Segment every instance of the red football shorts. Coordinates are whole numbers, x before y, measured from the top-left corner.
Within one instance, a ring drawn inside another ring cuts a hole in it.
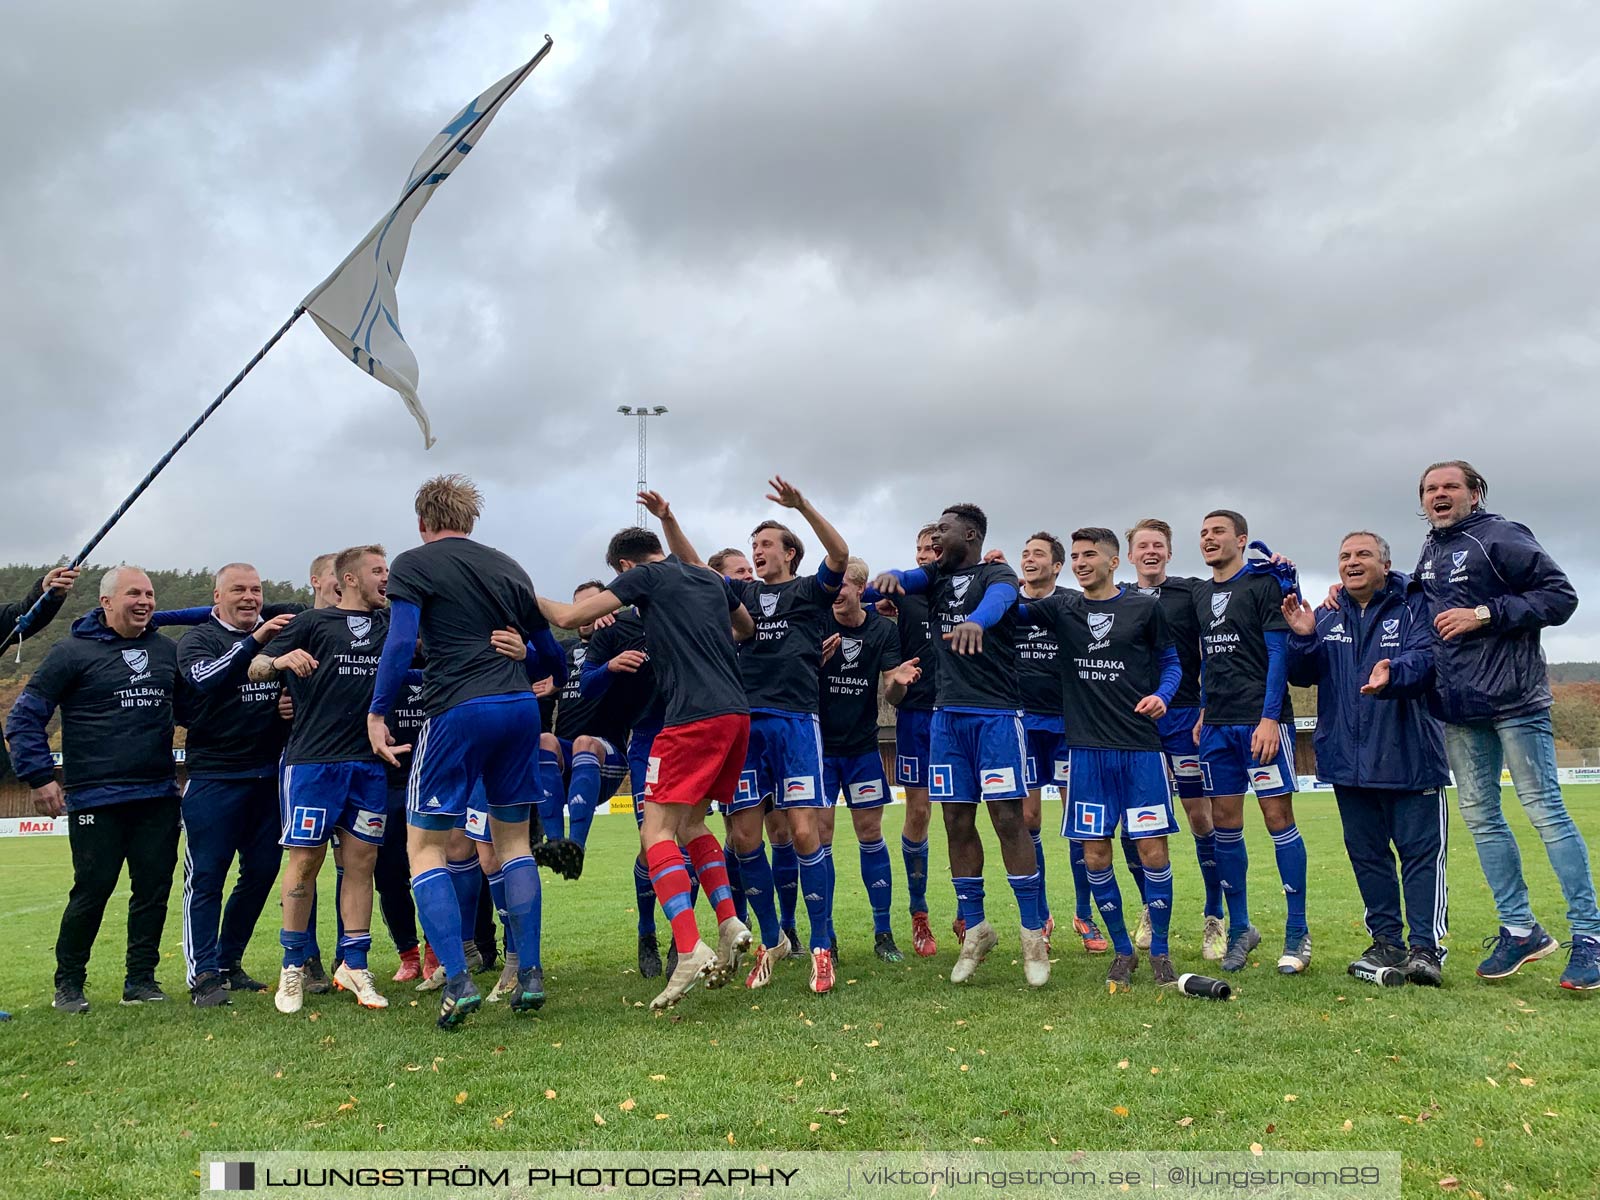
[[[744,764],[749,737],[749,718],[747,714],[727,714],[664,728],[653,741],[647,767],[643,800],[661,804],[696,805],[707,799],[726,804],[733,799]]]

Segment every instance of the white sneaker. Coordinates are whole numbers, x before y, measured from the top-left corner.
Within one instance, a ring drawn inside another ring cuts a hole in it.
[[[503,962],[503,969],[495,985],[487,997],[487,1002],[497,1002],[516,987],[519,968],[519,962],[517,954],[513,952],[505,955]]]
[[[758,944],[755,949],[755,962],[745,981],[746,989],[756,989],[766,986],[771,980],[773,965],[790,954],[788,937],[782,937],[776,946],[770,948]]]
[[[285,1014],[294,1014],[301,1010],[303,1002],[303,991],[304,971],[302,966],[286,966],[281,968],[278,988],[274,998],[274,1004],[278,1011]]]
[[[1202,958],[1208,961],[1220,961],[1226,950],[1227,938],[1225,926],[1221,918],[1207,915],[1204,924]]]
[[[1050,948],[1042,930],[1032,930],[1023,927],[1020,935],[1025,979],[1030,987],[1041,987],[1049,981],[1051,969],[1049,956]]]
[[[969,927],[961,944],[961,949],[951,972],[950,979],[952,983],[964,983],[971,979],[977,967],[998,943],[998,935],[989,922],[985,920],[976,926]]]
[[[341,962],[334,973],[334,984],[339,990],[351,992],[362,1007],[377,1009],[387,1008],[389,1001],[377,991],[371,971],[365,968],[356,969],[351,967],[347,963]]]
[[[1133,943],[1137,949],[1148,950],[1151,944],[1153,933],[1150,919],[1148,906],[1143,906],[1133,939]]]
[[[714,963],[707,975],[706,988],[715,989],[724,986],[734,978],[744,953],[749,950],[752,940],[751,932],[736,916],[719,923],[718,940]]]
[[[696,982],[713,968],[716,961],[716,953],[703,941],[699,941],[689,954],[680,956],[676,967],[662,992],[652,1000],[650,1007],[657,1010],[673,1007],[690,991]]]

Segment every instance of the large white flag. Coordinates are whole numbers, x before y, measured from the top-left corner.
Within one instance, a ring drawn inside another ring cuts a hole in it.
[[[428,447],[434,443],[428,417],[416,392],[420,369],[399,325],[396,286],[407,248],[412,224],[435,191],[451,174],[474,145],[507,99],[547,54],[552,40],[548,36],[536,57],[493,85],[462,109],[427,146],[412,168],[397,205],[381,219],[332,274],[301,302],[330,340],[355,365],[399,393],[421,429]]]

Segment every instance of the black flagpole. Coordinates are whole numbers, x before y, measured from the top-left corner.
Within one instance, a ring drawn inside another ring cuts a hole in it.
[[[68,564],[73,569],[78,568],[187,442],[306,311],[303,302],[245,365],[155,465]],[[417,175],[391,210],[391,214],[404,205],[418,189],[424,186],[457,146],[471,134],[500,101],[535,69],[551,49],[553,39],[547,34],[540,50],[517,74],[512,81],[471,123],[463,133],[442,151],[431,167]],[[29,631],[47,596],[45,592],[17,621],[0,645],[2,653]],[[365,244],[365,239],[313,293],[312,298],[345,268],[350,260]]]

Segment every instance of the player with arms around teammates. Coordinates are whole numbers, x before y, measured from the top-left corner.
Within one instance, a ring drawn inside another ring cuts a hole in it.
[[[1018,688],[1015,613],[1018,591],[1016,576],[1004,564],[983,562],[988,519],[976,504],[952,504],[940,517],[934,543],[939,558],[914,570],[886,572],[875,581],[878,592],[890,596],[927,594],[934,623],[937,700],[930,732],[929,796],[940,805],[948,840],[952,875],[965,934],[950,981],[966,983],[999,940],[985,916],[983,876],[984,853],[976,822],[977,805],[984,802],[999,840],[1010,883],[1019,906],[1025,980],[1034,987],[1049,979],[1049,948],[1044,936],[1039,873],[1023,815],[1025,745]]]
[[[1118,826],[1135,842],[1143,865],[1152,929],[1149,966],[1158,985],[1175,985],[1178,979],[1167,950],[1173,883],[1166,838],[1177,831],[1157,726],[1181,682],[1181,667],[1159,601],[1114,583],[1119,544],[1112,529],[1088,526],[1071,534],[1071,564],[1082,594],[1062,592],[1020,605],[1018,622],[1043,624],[1058,636],[1062,661],[1066,733],[1063,835],[1083,844],[1089,884],[1116,951],[1106,979],[1114,987],[1127,988],[1138,961],[1121,910],[1121,895],[1112,868],[1112,837]]]
[[[426,481],[416,493],[415,510],[422,544],[397,557],[389,582],[393,616],[365,718],[371,750],[393,766],[400,751],[385,720],[412,661],[420,637],[428,654],[423,679],[426,716],[412,756],[408,806],[408,853],[417,910],[426,935],[446,973],[438,1025],[453,1028],[483,1004],[482,996],[467,969],[460,907],[446,862],[451,831],[464,819],[473,786],[481,778],[504,897],[504,916],[521,953],[538,944],[539,876],[531,853],[530,818],[541,793],[538,770],[539,708],[527,680],[548,670],[560,685],[566,659],[552,636],[527,573],[507,555],[470,538],[484,503],[478,488],[462,475],[445,475]],[[510,1004],[518,1013],[543,1007],[546,992],[540,966],[524,958]],[[509,628],[537,651],[532,668],[496,651],[490,637]]]
[[[541,597],[541,611],[556,626],[572,630],[631,604],[643,619],[653,667],[665,699],[664,725],[651,744],[645,779],[642,833],[655,892],[671,924],[679,959],[662,992],[651,1003],[654,1010],[674,1006],[703,977],[710,986],[722,986],[732,977],[751,940],[750,930],[736,916],[720,842],[704,824],[710,804],[730,802],[739,782],[749,738],[749,716],[733,640],[752,636],[755,625],[727,582],[707,568],[664,554],[660,539],[650,530],[634,527],[620,530],[607,545],[607,562],[618,574],[604,591],[569,605]],[[701,887],[713,905],[718,923],[718,948],[714,951],[700,939],[681,850],[686,848]],[[657,494],[643,496],[654,509],[667,507]]]
[[[1311,942],[1306,921],[1307,852],[1295,824],[1292,801],[1296,786],[1292,717],[1287,688],[1289,630],[1282,614],[1283,591],[1273,576],[1246,563],[1247,521],[1233,510],[1215,510],[1204,517],[1200,538],[1202,557],[1212,574],[1194,590],[1194,611],[1200,624],[1203,659],[1201,716],[1196,726],[1203,783],[1212,805],[1218,872],[1229,910],[1228,943],[1220,965],[1229,972],[1242,970],[1261,936],[1249,919],[1247,888],[1248,859],[1243,836],[1243,792],[1254,791],[1274,845],[1288,909],[1280,973],[1300,974],[1310,965]]]
[[[889,852],[882,835],[882,809],[891,799],[878,744],[878,706],[880,685],[891,705],[904,696],[906,687],[921,676],[918,662],[901,662],[898,634],[890,622],[860,603],[869,576],[865,561],[851,557],[833,608],[825,642],[820,704],[823,751],[824,792],[830,806],[825,815],[823,836],[831,848],[837,804],[842,797],[848,807],[858,842],[861,872],[873,917],[875,955],[890,963],[904,960],[894,940],[891,925],[893,886]]]

